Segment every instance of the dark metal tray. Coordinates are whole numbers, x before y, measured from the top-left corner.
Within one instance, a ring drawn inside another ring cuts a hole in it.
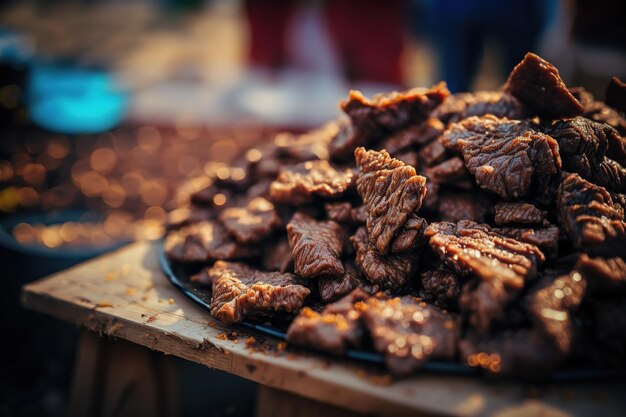
[[[210,294],[200,286],[190,281],[188,274],[184,269],[169,261],[164,251],[162,241],[158,245],[158,258],[162,270],[170,282],[187,297],[206,310],[210,312]],[[580,380],[587,380],[596,378],[619,377],[626,377],[626,369],[577,369],[564,369],[553,373],[549,379],[555,381],[563,380],[567,381]],[[428,361],[421,369],[428,372],[462,375],[480,374],[479,370],[462,364],[439,361]],[[246,321],[242,321],[239,325],[282,340],[286,340],[286,333],[278,327]],[[360,350],[347,350],[345,356],[351,359],[376,364],[384,364],[383,356],[375,352]]]

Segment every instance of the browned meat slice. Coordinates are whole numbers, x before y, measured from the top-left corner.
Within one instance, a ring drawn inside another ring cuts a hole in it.
[[[211,260],[229,260],[246,258],[255,256],[259,254],[258,248],[239,244],[232,240],[224,227],[217,221],[210,220],[196,223],[185,226],[178,230],[170,231],[167,235],[164,242],[164,248],[168,257],[172,260],[182,262],[203,262]]]
[[[450,149],[458,150],[463,156],[466,168],[475,176],[477,184],[482,188],[494,193],[506,200],[516,199],[526,195],[535,176],[550,176],[557,173],[561,167],[561,161],[558,151],[558,143],[551,137],[536,130],[530,122],[495,118],[497,117],[488,115],[480,118],[471,117],[452,125],[442,136],[443,144]]]
[[[575,157],[583,157],[590,163],[598,163],[603,159],[611,142],[621,143],[621,139],[619,133],[613,128],[606,124],[593,121],[583,117],[577,117],[572,119],[560,120],[546,130],[549,135],[556,139],[559,144],[559,151],[563,160],[564,169],[572,169],[569,164],[576,164]]]
[[[352,218],[351,214],[352,206],[349,202],[335,202],[333,203],[325,203],[324,206],[327,218],[338,223],[347,223],[351,222]]]
[[[366,222],[367,216],[367,207],[361,206],[354,208],[350,202],[337,202],[335,203],[325,203],[324,207],[327,219],[343,224],[362,224]]]
[[[505,237],[495,232],[487,225],[464,220],[456,224],[447,222],[437,222],[430,224],[425,233],[433,250],[440,256],[441,260],[458,273],[462,275],[475,275],[486,281],[494,280],[500,280],[507,286],[518,289],[523,287],[525,281],[534,277],[536,273],[538,265],[544,261],[544,257],[537,247]]]
[[[492,321],[503,319],[505,308],[524,286],[526,281],[536,276],[537,268],[545,259],[541,251],[535,246],[502,236],[487,226],[468,221],[461,221],[456,224],[445,222],[433,223],[426,229],[426,235],[429,239],[429,244],[445,264],[460,275],[477,277],[478,279],[464,287],[459,303],[461,310],[469,313],[469,322],[484,334],[488,331]]]
[[[447,98],[445,102],[438,108],[434,111],[433,115],[446,122],[456,122],[465,118],[473,116],[483,116],[489,114],[499,117],[505,117],[511,119],[523,119],[529,116],[528,112],[522,103],[510,94],[497,91],[481,91],[472,93],[457,93]]]
[[[472,330],[468,331],[466,335],[459,345],[461,356],[468,366],[480,368],[489,373],[510,376],[522,376],[530,378],[539,378],[547,376],[565,360],[564,355],[560,354],[551,342],[546,338],[544,333],[534,328],[523,328],[521,329],[507,329],[485,336]]]
[[[463,161],[458,157],[453,157],[434,166],[425,169],[424,172],[429,181],[436,182],[440,184],[455,184],[460,180],[470,177]]]
[[[549,226],[542,228],[535,229],[527,228],[505,227],[493,230],[495,230],[504,236],[526,243],[537,246],[547,257],[553,257],[557,255],[560,233],[559,228],[555,226]]]
[[[394,255],[382,256],[373,248],[369,241],[366,228],[362,227],[350,238],[356,251],[356,263],[363,274],[369,281],[383,288],[395,289],[400,288],[407,284],[413,272],[414,268],[413,254],[409,253],[398,255]]]
[[[293,256],[295,273],[305,278],[316,278],[324,276],[331,277],[341,277],[346,273],[341,258],[344,238],[341,226],[334,221],[318,221],[297,211],[287,226],[288,237]]]
[[[258,197],[248,201],[245,205],[229,207],[223,210],[219,215],[219,219],[230,234],[240,243],[247,243],[258,242],[262,240],[275,230],[281,224],[281,220],[277,213],[273,204],[264,198]]]
[[[379,253],[384,255],[388,252],[394,236],[406,222],[410,214],[415,213],[420,207],[426,191],[425,185],[426,181],[424,177],[417,175],[415,169],[398,160],[391,158],[386,151],[367,151],[363,148],[358,148],[355,152],[356,161],[360,171],[356,182],[358,191],[368,209],[367,228],[370,241]]]
[[[620,208],[622,212],[626,214],[626,194],[623,194],[610,192],[611,197],[614,203],[614,205],[619,212]]]
[[[605,157],[609,149],[623,161],[625,154],[621,136],[615,129],[605,123],[598,123],[583,117],[578,117],[573,119],[562,120],[550,127],[547,131],[559,144],[559,150],[563,163],[563,168],[571,172],[576,172],[584,178],[597,184],[618,192],[626,191],[626,170],[619,163]]]
[[[589,285],[590,290],[596,293],[608,296],[622,295],[626,293],[626,262],[621,257],[607,258],[599,257],[591,258],[584,254],[579,258],[574,270],[579,271]]]
[[[423,240],[423,235],[425,230],[428,225],[426,221],[414,214],[411,214],[407,219],[406,223],[402,227],[397,233],[391,245],[391,253],[398,254],[412,252],[417,249],[420,244]]]
[[[366,145],[369,139],[364,135],[360,134],[354,127],[351,122],[347,121],[342,123],[339,131],[335,137],[333,138],[328,147],[331,159],[339,161],[346,161],[353,157],[354,151],[357,147]]]
[[[353,290],[362,286],[360,281],[356,274],[349,271],[342,277],[337,278],[329,277],[323,277],[318,280],[318,286],[320,298],[324,303],[331,302],[340,298],[351,292]]]
[[[440,161],[444,158],[445,152],[445,148],[439,141],[435,140],[426,145],[420,150],[418,155],[422,165],[428,167]]]
[[[264,270],[271,271],[278,271],[282,273],[287,272],[293,272],[293,260],[289,243],[286,237],[281,237],[275,241],[269,242],[269,241],[264,244],[264,252],[262,260],[262,266]]]
[[[505,86],[505,91],[511,94],[540,116],[554,119],[577,116],[583,113],[583,107],[569,91],[562,80],[556,67],[535,54],[527,53],[521,62],[511,72]]]
[[[287,332],[287,341],[296,345],[305,346],[337,355],[342,355],[348,347],[360,347],[363,332],[359,322],[361,314],[359,310],[354,307],[355,303],[361,302],[370,296],[360,289],[356,289],[335,303],[327,305],[322,312],[318,313],[307,307],[303,308],[299,314],[291,324]]]
[[[232,199],[233,194],[231,190],[223,187],[218,187],[214,183],[195,192],[190,195],[191,202],[198,205],[205,205],[213,208],[218,211],[225,207]]]
[[[270,186],[270,196],[275,202],[297,205],[312,201],[315,196],[326,197],[333,197],[340,196],[352,185],[354,172],[350,169],[337,170],[325,160],[316,160],[314,161],[309,161],[294,165],[282,167],[277,178]]]
[[[593,103],[585,107],[585,111],[584,115],[585,117],[600,123],[605,123],[616,129],[623,137],[626,136],[626,119],[623,114],[599,101],[594,101]],[[617,157],[609,155],[612,158],[617,159]]]
[[[431,117],[422,123],[410,126],[399,131],[387,137],[382,143],[382,148],[386,150],[391,154],[394,154],[412,147],[416,145],[423,145],[431,142],[441,134],[445,130],[445,126],[440,120]]]
[[[426,187],[427,191],[423,201],[423,205],[426,209],[434,211],[438,209],[440,195],[440,191],[441,187],[439,183],[429,180]]]
[[[213,280],[212,282],[213,276],[209,276],[209,271],[212,267],[205,267],[196,273],[190,276],[190,281],[207,287],[210,289],[212,286]]]
[[[281,311],[291,313],[297,312],[310,292],[305,286],[299,285],[295,276],[289,273],[263,272],[252,268],[245,264],[217,261],[209,272],[209,276],[213,276],[211,307],[211,315],[216,318],[226,323],[233,323],[240,322],[244,316],[271,311]]]
[[[395,375],[406,375],[418,369],[427,361],[431,359],[452,360],[455,356],[459,331],[455,315],[443,311],[416,298],[409,296],[390,299],[380,296],[370,298],[362,304],[362,316],[365,324],[372,338],[375,350],[383,355],[388,369]]]
[[[341,121],[331,121],[321,127],[302,134],[280,133],[275,136],[274,140],[275,150],[281,159],[302,162],[312,160],[329,160],[329,144],[339,133],[345,122]]]
[[[426,272],[421,274],[421,281],[422,287],[420,294],[423,298],[431,302],[440,307],[445,308],[455,307],[457,305],[461,287],[460,278],[451,270],[444,266],[440,266],[438,269]]]
[[[358,91],[350,91],[348,99],[344,100],[340,105],[342,109],[350,118],[359,135],[368,138],[378,138],[382,134],[396,131],[412,124],[417,124],[427,119],[430,113],[445,100],[449,93],[444,83],[441,83],[428,90],[420,89],[414,89],[403,92],[394,92],[376,95],[370,100],[365,97]]]
[[[607,158],[606,158],[592,171],[591,180],[599,185],[616,192],[621,193],[626,192],[626,168],[625,168],[617,162]]]
[[[379,287],[364,280],[361,275],[356,266],[349,262],[346,266],[346,273],[343,277],[337,278],[323,277],[318,280],[318,287],[320,299],[325,303],[328,303],[336,300],[344,296],[358,288],[369,294],[373,294],[379,290]]]
[[[541,210],[531,204],[524,203],[498,202],[495,207],[495,222],[497,225],[510,224],[538,224],[546,226],[549,224],[546,218],[547,212]]]
[[[491,203],[490,199],[486,197],[482,191],[478,190],[474,192],[467,191],[442,194],[439,198],[439,203],[438,208],[441,220],[445,221],[456,222],[460,220],[470,220],[481,223],[484,222],[486,217],[490,210]]]
[[[621,207],[613,202],[611,196],[606,189],[586,181],[577,174],[563,173],[561,186],[559,188],[556,200],[557,204],[559,223],[575,247],[590,254],[626,256],[626,225]]]
[[[555,347],[561,355],[569,355],[574,337],[574,327],[572,321],[571,313],[577,309],[581,303],[586,289],[587,283],[577,271],[564,274],[557,270],[547,270],[535,289],[527,296],[525,301],[531,319],[535,325]]]
[[[166,227],[168,230],[172,229],[176,229],[190,224],[212,219],[215,217],[215,212],[213,209],[194,205],[187,207],[181,207],[174,210],[167,214]]]
[[[606,104],[623,113],[626,113],[626,83],[620,80],[618,77],[614,76],[610,81],[606,89],[605,98]]]

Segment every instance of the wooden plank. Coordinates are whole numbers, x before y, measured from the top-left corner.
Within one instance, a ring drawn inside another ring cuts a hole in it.
[[[317,401],[308,399],[280,390],[261,385],[258,385],[255,417],[291,417],[295,416],[302,417],[364,417],[364,414],[358,413]],[[420,417],[425,417],[421,414]]]
[[[415,412],[462,416],[485,415],[522,415],[565,416],[584,415],[623,416],[626,411],[626,381],[593,382],[589,384],[567,383],[531,386],[513,382],[490,382],[480,378],[426,374],[421,374],[391,383],[380,369],[298,350],[279,351],[276,340],[263,336],[268,351],[258,351],[247,346],[245,340],[254,333],[237,327],[228,327],[212,319],[207,312],[195,305],[173,287],[160,271],[156,255],[156,245],[146,242],[140,242],[23,287],[22,301],[24,306],[80,325],[97,332],[125,339],[150,348],[235,374],[268,386],[362,413],[385,415],[404,415]],[[238,333],[232,340],[225,336],[234,330]]]
[[[179,415],[175,369],[173,363],[164,356],[135,344],[121,340],[113,341],[89,331],[83,331],[80,338],[72,385],[68,416],[73,417],[128,417],[142,415],[162,417],[175,417]]]

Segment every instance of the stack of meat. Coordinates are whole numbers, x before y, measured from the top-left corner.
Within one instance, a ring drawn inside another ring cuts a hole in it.
[[[561,366],[623,366],[626,356],[626,167],[625,85],[615,77],[607,90],[606,104],[581,88],[567,89],[554,66],[530,52],[512,71],[502,91],[450,94],[443,83],[427,90],[418,89],[366,97],[354,90],[340,106],[348,117],[303,135],[280,134],[271,142],[249,150],[232,164],[246,175],[216,177],[211,186],[193,195],[189,206],[172,218],[164,246],[171,261],[205,266],[192,279],[212,291],[211,314],[225,323],[281,317],[289,321],[288,342],[340,355],[348,349],[371,349],[384,356],[389,370],[397,376],[414,372],[430,359],[459,362],[501,375],[542,376]]]

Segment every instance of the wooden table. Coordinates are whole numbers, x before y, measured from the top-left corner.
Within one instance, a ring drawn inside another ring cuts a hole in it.
[[[114,343],[87,331],[78,355],[71,409],[74,415],[88,415],[99,407],[101,415],[120,415],[120,409],[101,399],[103,390],[127,401],[128,392],[119,387],[122,380],[139,380],[143,391],[150,391],[157,400],[152,406],[163,415],[175,414],[175,399],[166,401],[173,391],[157,382],[171,374],[169,370],[155,365],[145,355],[162,356],[136,345],[173,355],[252,380],[260,384],[257,408],[258,416],[302,415],[351,415],[358,413],[381,415],[421,415],[566,416],[573,415],[626,416],[626,381],[616,381],[531,385],[508,382],[491,382],[475,377],[423,374],[392,382],[382,369],[289,348],[266,336],[256,335],[256,342],[252,343],[254,334],[240,327],[228,327],[212,319],[207,312],[195,305],[172,286],[161,272],[158,264],[156,243],[140,242],[25,286],[22,301],[24,306],[82,326],[99,334],[127,340],[134,344]],[[98,379],[112,371],[102,368],[103,363],[118,367],[115,384],[105,390]],[[148,395],[140,395],[139,405],[146,412]],[[148,371],[132,370],[134,366],[146,362]],[[124,347],[110,354],[111,345]]]

